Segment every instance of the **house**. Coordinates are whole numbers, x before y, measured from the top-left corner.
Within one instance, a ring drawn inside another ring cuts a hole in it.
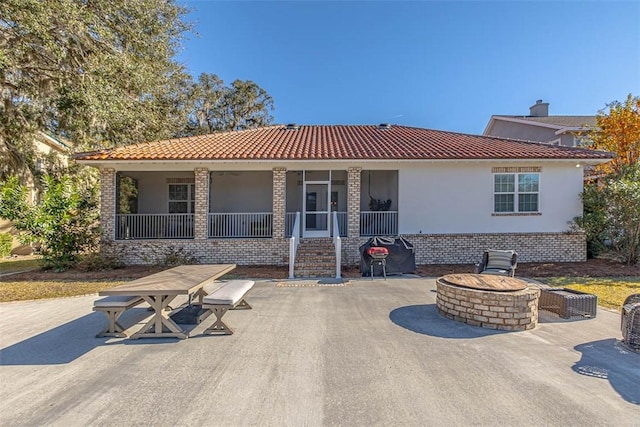
[[[585,133],[596,126],[596,116],[588,116],[549,115],[549,103],[539,100],[531,107],[529,116],[505,115],[492,115],[482,135],[524,140],[537,141],[557,145],[577,147],[583,146],[587,139]]]
[[[326,251],[335,250],[331,239],[341,247],[335,258],[351,266],[360,261],[359,246],[375,235],[401,235],[414,244],[417,264],[476,263],[486,247],[517,249],[521,262],[586,260],[585,234],[569,230],[572,219],[582,214],[580,194],[583,188],[582,171],[584,165],[604,163],[613,157],[611,153],[599,151],[404,126],[387,125],[271,126],[252,130],[225,132],[139,144],[75,155],[78,162],[101,170],[101,217],[104,239],[114,245],[128,263],[146,263],[167,248],[180,248],[206,263],[294,265],[298,237],[304,245],[314,241],[327,243]]]
[[[72,144],[60,137],[55,137],[46,132],[38,131],[33,140],[33,145],[35,156],[35,163],[36,173],[56,170],[66,167],[68,163],[69,151]],[[31,253],[34,250],[29,246],[21,244],[16,237],[18,233],[14,228],[11,221],[0,219],[0,233],[8,233],[14,235],[12,246],[12,254],[22,255]],[[27,186],[29,203],[37,203],[40,199],[40,188],[36,183],[37,178],[30,169],[25,169],[20,175],[21,181]]]

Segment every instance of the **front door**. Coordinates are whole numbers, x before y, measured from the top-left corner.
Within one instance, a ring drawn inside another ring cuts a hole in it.
[[[304,188],[303,225],[303,233],[304,237],[330,237],[329,221],[330,217],[330,205],[329,182],[315,182],[311,183],[305,182]]]

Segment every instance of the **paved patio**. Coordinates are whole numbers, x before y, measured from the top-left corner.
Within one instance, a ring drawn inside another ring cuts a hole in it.
[[[498,332],[457,323],[440,317],[435,306],[435,280],[406,277],[354,280],[345,285],[308,286],[317,282],[259,281],[247,297],[254,310],[227,313],[225,320],[237,330],[233,336],[195,336],[186,340],[169,339],[131,340],[94,338],[106,321],[103,315],[90,310],[97,295],[50,300],[0,304],[0,425],[46,425],[127,425],[182,426],[207,425],[312,426],[323,425],[640,425],[640,354],[630,353],[620,342],[620,314],[600,308],[594,320],[566,321],[544,311],[537,329],[525,332]],[[124,322],[137,322],[150,314],[143,308],[135,308],[123,316]],[[211,315],[195,332],[214,320]]]

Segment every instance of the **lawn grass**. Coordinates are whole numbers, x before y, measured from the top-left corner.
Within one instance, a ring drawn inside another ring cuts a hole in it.
[[[39,258],[22,259],[18,258],[6,258],[1,260],[0,261],[0,274],[11,272],[15,272],[22,271],[39,268],[41,264]]]
[[[32,281],[0,282],[0,302],[18,301],[38,299],[65,297],[92,294],[98,293],[99,291],[113,287],[124,283],[124,281],[81,281]]]
[[[604,307],[620,311],[625,298],[630,295],[636,293],[640,293],[640,278],[636,277],[629,277],[617,278],[613,277],[597,278],[567,277],[555,277],[538,279],[539,281],[553,286],[562,287],[597,295],[598,299],[598,305]]]

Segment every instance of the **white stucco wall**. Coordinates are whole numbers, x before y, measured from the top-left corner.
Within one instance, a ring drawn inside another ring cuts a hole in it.
[[[234,213],[271,212],[273,196],[272,183],[273,175],[272,171],[251,171],[219,172],[215,171],[211,172],[210,193],[210,212],[223,213]]]
[[[181,171],[167,172],[143,172],[123,171],[122,174],[137,180],[138,188],[138,213],[142,214],[149,213],[166,213],[168,210],[168,178],[183,178],[194,179],[194,173]]]
[[[399,234],[492,233],[515,232],[560,232],[567,231],[571,220],[582,213],[582,204],[579,196],[583,185],[582,168],[555,163],[522,165],[488,164],[470,163],[429,164],[406,166],[399,170]],[[540,177],[539,210],[542,215],[493,216],[493,179],[492,166],[542,166]]]

